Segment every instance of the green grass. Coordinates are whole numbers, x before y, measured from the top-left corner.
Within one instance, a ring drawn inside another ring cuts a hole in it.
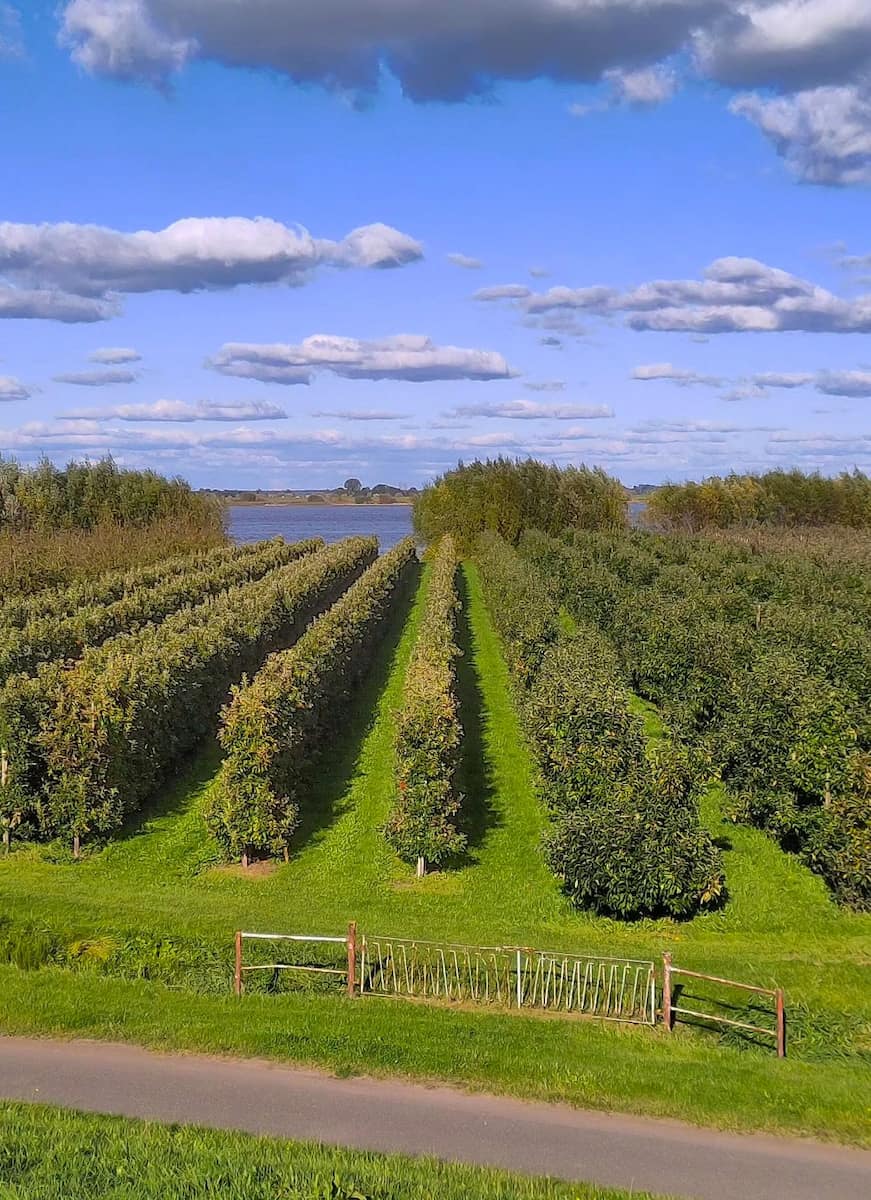
[[[225,1200],[367,1200],[630,1200],[628,1192],[519,1176],[500,1171],[405,1157],[331,1148],[313,1143],[296,1142],[190,1127],[180,1127],[17,1104],[0,1104],[0,1199],[5,1200],[66,1200],[69,1196],[100,1200],[190,1200],[196,1197],[219,1196]],[[654,1200],[649,1193],[632,1192],[633,1200]]]
[[[0,970],[0,1029],[121,1038],[152,1044],[293,1059],[339,1071],[393,1072],[590,1106],[672,1116],[727,1127],[789,1130],[851,1140],[867,1140],[871,998],[867,984],[871,919],[836,908],[820,880],[758,832],[722,823],[716,788],[704,798],[704,819],[723,842],[729,897],[724,909],[693,920],[624,923],[572,911],[539,853],[543,823],[497,637],[486,614],[474,569],[466,569],[467,611],[460,676],[467,747],[463,773],[469,848],[462,860],[417,882],[379,833],[392,804],[395,715],[422,605],[427,575],[402,629],[386,641],[380,663],[354,703],[343,736],[321,765],[316,791],[292,861],[261,877],[213,868],[218,857],[199,816],[218,761],[215,749],[206,750],[142,824],[113,845],[77,864],[49,862],[45,850],[24,848],[0,864],[0,908],[16,931],[36,926],[69,939],[107,937],[120,947],[124,973],[137,975],[149,945],[159,938],[187,939],[222,953],[222,963],[205,984],[223,986],[235,927],[337,934],[354,918],[367,933],[654,958],[669,949],[680,966],[786,989],[793,1059],[778,1063],[769,1050],[734,1046],[685,1027],[676,1033],[432,1008],[378,999],[350,1002],[322,995],[248,996],[243,1003],[85,972]],[[175,962],[169,949],[145,964],[152,975]],[[665,736],[654,711],[644,713],[649,736]]]

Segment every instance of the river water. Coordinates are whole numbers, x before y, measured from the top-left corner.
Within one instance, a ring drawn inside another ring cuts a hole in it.
[[[229,533],[236,542],[245,543],[282,536],[289,542],[318,537],[331,544],[349,537],[376,535],[382,551],[389,549],[412,532],[410,505],[336,505],[300,504],[296,505],[251,505],[229,506]]]

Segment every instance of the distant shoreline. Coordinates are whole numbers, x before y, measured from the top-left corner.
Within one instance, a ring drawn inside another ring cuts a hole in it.
[[[287,500],[265,501],[253,500],[227,500],[228,507],[297,507],[301,508],[332,507],[360,508],[365,507],[385,508],[413,507],[413,501],[397,501],[389,503],[380,503],[376,501],[363,501],[358,503],[350,501],[332,501],[326,500],[314,502]]]

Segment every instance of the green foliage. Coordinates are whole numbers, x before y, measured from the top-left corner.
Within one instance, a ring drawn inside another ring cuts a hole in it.
[[[278,540],[261,544],[254,553],[248,548],[219,551],[214,562],[198,570],[189,562],[190,570],[171,569],[166,578],[160,578],[155,567],[148,570],[150,582],[127,590],[120,598],[110,603],[81,604],[82,588],[69,589],[81,599],[77,607],[62,591],[54,594],[54,603],[68,610],[69,615],[49,615],[30,620],[19,629],[9,629],[0,641],[0,681],[14,673],[30,673],[42,661],[77,659],[86,648],[99,645],[111,637],[154,623],[183,608],[197,604],[234,586],[261,578],[272,571],[322,547],[324,541],[316,539],[290,544]],[[23,606],[15,605],[14,612],[20,612]]]
[[[110,457],[95,463],[69,463],[64,469],[56,468],[46,457],[30,469],[12,459],[0,457],[0,529],[25,530],[91,529],[103,524],[144,526],[166,518],[195,518],[222,528],[221,509],[213,497],[195,493],[187,483],[179,478],[169,480],[150,470],[141,471],[119,468]]]
[[[389,841],[404,860],[438,863],[463,849],[466,840],[456,824],[461,802],[456,780],[462,739],[455,664],[460,652],[456,642],[456,620],[460,606],[456,588],[457,559],[453,538],[447,534],[432,552],[427,598],[416,645],[406,677],[396,737],[396,770],[398,794],[385,831]]]
[[[187,1126],[171,1126],[23,1104],[1,1104],[0,1109],[0,1191],[10,1200],[66,1200],[71,1197],[94,1200],[187,1200],[216,1196],[224,1200],[385,1200],[564,1200],[630,1200],[629,1192],[520,1176],[501,1171],[396,1155],[387,1155]],[[632,1200],[655,1200],[650,1194],[632,1191]]]
[[[58,620],[74,615],[82,608],[111,605],[131,593],[150,588],[183,575],[218,568],[229,562],[242,561],[249,556],[258,556],[281,539],[240,545],[224,544],[208,549],[201,549],[137,566],[114,570],[61,587],[53,586],[40,589],[28,594],[17,594],[4,597],[0,603],[0,629],[9,630],[51,618]]]
[[[631,713],[617,653],[607,639],[589,625],[560,622],[556,599],[536,570],[493,536],[480,539],[476,556],[492,618],[503,636],[516,679],[524,723],[541,774],[543,798],[552,819],[545,841],[546,858],[576,905],[623,918],[664,913],[683,917],[717,902],[723,890],[721,858],[699,820],[696,775],[673,749],[648,757],[642,721]]]
[[[461,550],[469,549],[480,532],[491,530],[515,545],[525,528],[535,527],[556,534],[567,528],[592,529],[620,529],[626,524],[627,498],[622,485],[598,468],[549,466],[533,459],[513,460],[501,458],[459,466],[428,485],[415,500],[413,517],[416,531],[430,542],[447,533],[454,535]]]
[[[648,499],[647,519],[653,523],[684,530],[758,523],[781,525],[839,525],[863,528],[871,527],[871,479],[857,469],[834,478],[826,478],[817,473],[805,474],[798,470],[775,470],[762,475],[737,475],[708,478],[701,483],[667,484],[657,489]]]
[[[787,848],[797,852],[827,879],[840,897],[860,906],[871,903],[868,871],[862,859],[868,841],[868,791],[863,768],[871,742],[871,583],[865,554],[832,558],[822,543],[794,544],[778,551],[751,541],[636,532],[620,535],[577,533],[565,541],[530,532],[521,541],[522,554],[552,581],[559,597],[577,619],[593,622],[611,638],[637,691],[659,706],[672,731],[707,751],[734,795],[734,816],[768,829]]]
[[[380,634],[403,590],[416,559],[414,541],[408,538],[378,560],[311,627],[292,649],[271,656],[253,679],[234,689],[233,699],[224,712],[220,738],[226,757],[207,812],[208,823],[227,856],[287,854],[309,783],[313,755],[334,737],[348,707],[350,688],[362,677],[375,655]]]
[[[257,667],[267,653],[299,636],[310,618],[334,599],[376,554],[375,539],[351,539],[268,573],[264,578],[237,586],[193,608],[181,610],[159,624],[109,640],[104,646],[87,651],[76,667],[64,672],[44,666],[36,676],[47,702],[41,729],[30,741],[39,747],[43,774],[39,807],[42,829],[51,836],[103,836],[111,832],[211,730],[231,683],[245,671]]]

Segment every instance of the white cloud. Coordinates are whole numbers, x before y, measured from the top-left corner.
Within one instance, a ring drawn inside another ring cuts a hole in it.
[[[536,392],[559,392],[564,390],[566,386],[565,380],[546,380],[544,381],[529,381],[524,383],[524,387],[529,390]]]
[[[415,100],[456,100],[487,91],[493,80],[547,77],[558,80],[593,81],[609,68],[649,65],[685,46],[693,30],[723,10],[723,0],[533,0],[368,0],[362,9],[359,0],[294,0],[291,11],[284,0],[125,0],[72,0],[63,11],[62,37],[78,62],[89,71],[117,78],[163,85],[194,59],[214,60],[229,65],[277,70],[302,83],[313,82],[345,92],[375,92],[384,66],[396,75],[406,95]]]
[[[109,302],[73,295],[54,289],[25,289],[0,284],[0,318],[37,319],[53,320],[66,323],[90,323],[107,320],[119,313],[116,302]]]
[[[706,268],[700,280],[675,279],[650,281],[624,292],[601,285],[574,288],[559,286],[542,293],[516,294],[515,306],[528,315],[544,313],[572,321],[576,311],[585,311],[605,318],[623,312],[630,329],[698,333],[803,331],[808,332],[871,332],[871,294],[844,299],[815,284],[751,258],[733,256],[717,259]]]
[[[524,299],[532,295],[531,289],[525,285],[519,284],[505,284],[501,285],[495,285],[483,288],[474,293],[473,299],[484,302],[490,302],[502,300],[515,300]]]
[[[693,370],[677,367],[670,363],[644,364],[634,368],[631,373],[631,377],[636,380],[648,381],[653,380],[665,380],[674,382],[683,387],[696,385],[715,386],[720,386],[724,380],[718,377],[702,374]]]
[[[398,413],[390,411],[368,409],[370,410],[321,410],[313,412],[312,416],[318,418],[331,418],[349,421],[360,421],[358,422],[403,420],[408,417],[408,413]]]
[[[63,316],[69,293],[77,297],[102,298],[118,293],[138,293],[165,290],[188,292],[210,289],[227,289],[246,284],[303,284],[315,269],[323,266],[369,268],[398,267],[422,258],[422,246],[412,238],[382,223],[355,229],[340,242],[316,238],[301,227],[291,228],[269,218],[184,218],[162,230],[127,233],[100,226],[67,223],[34,225],[0,222],[0,274],[20,287],[41,289],[25,295],[42,299],[45,311],[29,313],[59,319],[101,319],[103,314]],[[3,296],[0,292],[0,315],[3,311]],[[14,303],[16,289],[8,289]]]
[[[731,111],[752,121],[768,138],[798,178],[808,183],[846,186],[871,183],[871,88],[855,86],[826,86],[788,96],[766,97],[756,93],[745,93],[734,98],[730,104]]]
[[[766,372],[752,375],[752,383],[764,388],[778,388],[791,389],[807,385],[814,381],[815,376],[809,373],[795,372],[791,373],[779,372]]]
[[[53,377],[53,382],[83,386],[95,387],[130,384],[136,381],[138,377],[136,373],[125,369],[115,368],[113,369],[60,373]]]
[[[626,105],[638,107],[655,107],[672,98],[678,88],[678,80],[675,71],[662,65],[634,70],[615,69],[607,72],[605,76],[611,85],[617,102]]]
[[[69,421],[101,422],[111,420],[153,422],[235,421],[287,419],[287,411],[267,401],[258,400],[239,402],[205,401],[193,403],[169,400],[159,400],[151,403],[128,404],[101,409],[79,410],[63,414],[63,419]]]
[[[499,353],[491,351],[437,345],[424,335],[402,334],[370,342],[332,335],[320,334],[307,338],[300,345],[227,343],[208,365],[224,374],[270,382],[297,384],[308,384],[316,371],[326,370],[345,378],[377,380],[395,379],[410,382],[425,382],[437,380],[493,380],[513,377],[517,374]]]
[[[24,384],[16,378],[7,376],[0,376],[0,402],[9,402],[23,400],[30,398],[33,394],[33,389]]]
[[[851,397],[858,398],[871,397],[871,371],[854,370],[856,371],[832,371],[819,373],[815,381],[815,385],[818,391],[828,395]]]
[[[476,258],[460,253],[449,253],[447,256],[448,261],[461,268],[474,270],[481,269],[484,265],[482,261]]]
[[[453,410],[453,415],[464,417],[504,418],[525,420],[546,419],[565,420],[610,418],[614,416],[613,410],[607,405],[579,405],[565,404],[561,405],[547,404],[526,400],[516,400],[507,402],[485,402],[459,406]]]
[[[89,361],[106,365],[121,365],[134,362],[141,361],[142,356],[136,349],[118,347],[98,348],[88,356]]]

